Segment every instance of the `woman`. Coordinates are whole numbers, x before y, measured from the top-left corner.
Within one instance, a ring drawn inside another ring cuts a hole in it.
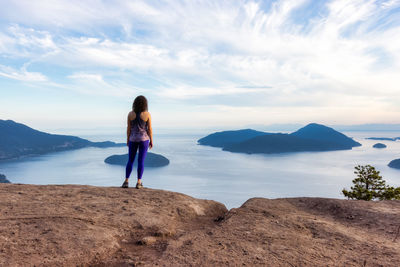
[[[129,148],[129,158],[126,167],[126,178],[122,186],[124,188],[128,188],[129,184],[129,178],[131,173],[137,150],[139,150],[138,157],[137,177],[137,181],[136,188],[139,189],[143,187],[143,185],[141,181],[144,169],[144,162],[148,148],[153,148],[153,139],[151,121],[151,116],[148,110],[148,106],[146,97],[139,95],[141,96],[136,97],[133,103],[132,110],[128,115],[127,124],[127,145]]]

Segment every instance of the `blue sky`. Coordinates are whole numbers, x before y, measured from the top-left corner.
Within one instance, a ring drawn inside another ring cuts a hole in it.
[[[308,1],[304,0],[282,1],[77,1],[70,0],[13,1],[0,0],[0,117],[25,123],[36,128],[83,128],[124,126],[127,114],[135,96],[142,94],[147,96],[155,127],[239,128],[251,124],[301,123],[316,122],[329,124],[400,123],[400,0],[376,1]]]

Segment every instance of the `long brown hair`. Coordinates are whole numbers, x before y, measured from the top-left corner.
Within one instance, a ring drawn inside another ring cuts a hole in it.
[[[148,104],[147,99],[142,95],[140,95],[135,98],[135,99],[132,106],[132,110],[136,113],[140,113],[148,110]]]

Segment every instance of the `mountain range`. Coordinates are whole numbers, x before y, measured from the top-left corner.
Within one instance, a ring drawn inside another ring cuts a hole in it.
[[[16,159],[21,157],[44,154],[46,153],[76,149],[86,147],[98,147],[102,148],[109,147],[124,146],[124,143],[117,143],[109,141],[101,142],[92,142],[88,140],[74,136],[53,134],[42,132],[31,128],[23,124],[15,122],[11,120],[0,120],[0,160]]]

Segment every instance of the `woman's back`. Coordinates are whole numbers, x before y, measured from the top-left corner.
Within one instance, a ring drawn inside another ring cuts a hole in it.
[[[148,129],[148,123],[149,115],[147,111],[139,113],[130,112],[129,116],[130,120],[131,132],[129,139],[129,141],[135,142],[149,140]]]

